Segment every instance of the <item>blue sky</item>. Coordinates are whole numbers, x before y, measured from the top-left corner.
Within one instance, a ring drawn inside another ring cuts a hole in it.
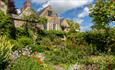
[[[58,13],[60,17],[67,18],[68,20],[68,18],[73,20],[81,25],[81,31],[85,31],[90,30],[90,26],[92,25],[91,19],[88,14],[89,14],[89,9],[88,5],[91,4],[92,4],[96,1],[94,0],[31,0],[32,6],[32,8],[36,11],[38,11],[42,9],[48,5],[51,5],[54,10]],[[16,7],[16,8],[20,8],[18,9],[22,8],[25,1],[26,0],[14,0]]]

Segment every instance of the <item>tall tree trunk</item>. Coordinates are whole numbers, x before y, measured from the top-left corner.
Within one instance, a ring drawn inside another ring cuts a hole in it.
[[[16,11],[15,6],[13,0],[8,0],[7,7],[8,8],[7,13],[11,16],[9,17],[13,17],[12,14],[16,14]],[[10,24],[10,34],[11,38],[16,39],[16,30],[15,26],[14,21],[15,20],[11,19]]]

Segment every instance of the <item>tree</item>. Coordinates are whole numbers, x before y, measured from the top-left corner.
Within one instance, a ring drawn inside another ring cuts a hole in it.
[[[70,27],[70,31],[73,32],[81,30],[80,29],[80,25],[79,24],[74,22],[75,21],[69,20],[68,21]]]
[[[7,8],[7,13],[10,17],[14,17],[12,15],[12,14],[16,14],[17,12],[15,7],[14,2],[13,0],[4,0],[4,1],[7,5],[8,10]],[[16,30],[14,22],[15,21],[11,18],[10,19],[10,24],[9,22],[10,26],[9,29],[10,27],[10,36],[12,39],[16,39]]]
[[[108,29],[109,27],[109,23],[113,21],[115,21],[115,1],[111,0],[97,0],[95,5],[90,8],[90,15],[92,18],[92,20],[95,24],[91,27],[94,29]]]
[[[105,4],[105,9],[108,11],[106,11],[109,17],[110,17],[110,21],[115,21],[115,0],[107,0],[107,2]]]
[[[10,24],[9,26],[10,20],[10,15],[9,17],[6,13],[5,15],[4,12],[0,11],[0,34],[1,34],[9,35],[10,29],[9,31]]]
[[[93,24],[92,29],[96,29],[92,32],[90,32],[85,35],[86,41],[87,42],[94,44],[95,44],[98,50],[107,51],[108,51],[109,47],[111,49],[114,45],[114,39],[113,35],[114,37],[114,32],[111,32],[111,27],[108,25],[112,22],[115,21],[115,1],[113,0],[96,0],[96,4],[90,8],[90,15],[92,18],[93,23],[94,21],[94,26]],[[111,45],[113,46],[110,46]]]
[[[74,47],[76,45],[77,41],[77,33],[79,32],[76,32],[80,30],[80,25],[79,24],[74,22],[75,21],[69,20],[68,21],[70,27],[70,31],[68,33],[67,38],[72,41]]]
[[[10,14],[17,14],[17,13],[14,2],[13,0],[9,0],[7,1],[7,5],[8,11],[6,11]],[[5,2],[6,2],[6,1],[5,0]]]
[[[47,21],[47,19],[43,17],[38,17],[35,13],[31,13],[29,16],[25,15],[23,16],[25,17],[21,18],[25,20],[25,24],[24,27],[28,35],[28,30],[30,29],[35,31],[33,32],[35,32],[37,28],[36,29],[37,24],[45,24]]]

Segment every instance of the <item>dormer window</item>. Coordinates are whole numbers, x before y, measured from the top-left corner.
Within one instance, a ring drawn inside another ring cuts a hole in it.
[[[48,11],[48,16],[52,16],[52,11]]]

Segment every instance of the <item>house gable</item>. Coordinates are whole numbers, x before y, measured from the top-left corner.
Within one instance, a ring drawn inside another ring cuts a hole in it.
[[[61,19],[60,23],[61,25],[62,31],[68,32],[70,29],[70,27],[68,21],[65,19]]]
[[[60,22],[62,27],[69,27],[68,21],[65,19],[61,19],[61,21]]]
[[[38,16],[43,17],[49,17],[47,16],[52,17],[57,17],[57,13],[55,12],[54,11],[50,5],[48,6],[39,12],[38,11]]]

